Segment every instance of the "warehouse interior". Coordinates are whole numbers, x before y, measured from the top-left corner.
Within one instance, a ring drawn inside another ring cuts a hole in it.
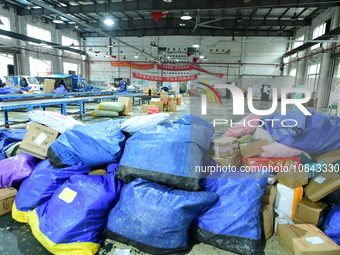
[[[340,0],[242,0],[238,1],[214,0],[189,1],[167,0],[0,0],[0,253],[9,255],[66,254],[134,255],[141,254],[204,255],[208,254],[275,255],[297,254],[340,255],[340,120],[337,113],[340,100]]]

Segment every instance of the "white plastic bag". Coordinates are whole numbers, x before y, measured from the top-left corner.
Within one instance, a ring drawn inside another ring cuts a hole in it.
[[[81,122],[76,120],[72,117],[70,116],[66,116],[58,113],[46,111],[32,111],[28,113],[28,117],[33,121],[47,126],[48,127],[53,129],[61,133],[65,132],[66,130],[74,128],[76,126],[83,126],[85,125]]]

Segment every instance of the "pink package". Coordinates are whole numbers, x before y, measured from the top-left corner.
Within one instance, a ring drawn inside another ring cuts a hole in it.
[[[274,143],[264,146],[262,146],[262,148],[264,152],[259,155],[259,156],[264,157],[272,157],[281,158],[294,157],[299,155],[303,153],[304,152],[300,150],[293,147],[282,144],[278,142],[274,142]]]
[[[232,125],[234,126],[230,128],[226,131],[225,132],[222,137],[226,137],[224,136],[231,137],[235,137],[235,138],[252,133],[257,127],[262,116],[257,115],[253,114],[250,114],[238,122]]]

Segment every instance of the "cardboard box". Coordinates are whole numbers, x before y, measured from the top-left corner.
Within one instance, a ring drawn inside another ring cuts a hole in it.
[[[47,155],[47,151],[50,145],[57,137],[59,133],[55,130],[42,125],[35,122],[32,122],[19,147],[19,148],[22,152],[27,153],[41,159],[45,159]]]
[[[0,191],[0,216],[4,215],[11,212],[15,196],[16,196],[17,192],[17,190],[11,187],[6,187],[8,188],[1,188]]]
[[[287,172],[283,171],[279,171],[277,175],[278,177],[278,182],[288,187],[293,188],[294,188],[308,184],[308,180],[309,172],[305,171],[299,171],[296,169],[292,168]]]
[[[327,211],[327,204],[321,202],[317,202],[315,203],[311,201],[307,198],[303,198],[303,199],[299,201],[297,205],[297,209],[294,221],[294,223],[298,222],[302,222],[306,224],[313,224],[317,226],[320,226],[323,221]]]
[[[269,145],[268,144],[267,140],[263,139],[258,139],[248,143],[244,143],[239,145],[241,156],[246,157],[251,157],[256,156],[262,153],[263,151],[261,147],[267,145]]]
[[[163,102],[161,101],[150,101],[150,105],[151,105],[155,106],[159,108],[159,112],[163,112]]]
[[[118,102],[120,102],[124,104],[125,106],[123,111],[119,113],[122,115],[126,115],[125,116],[129,115],[132,111],[132,98],[130,97],[119,97],[118,100]]]
[[[149,88],[143,88],[143,95],[147,95],[147,96],[151,95],[151,89]]]
[[[279,241],[284,247],[291,255],[336,255],[340,254],[340,247],[328,237],[319,229],[315,225],[309,224],[299,224],[297,225],[279,225],[277,233]]]
[[[151,88],[151,96],[157,96],[158,94],[158,92],[156,88]]]
[[[108,172],[104,169],[94,169],[96,170],[92,170],[92,171],[87,174],[89,175],[106,175],[107,173]]]
[[[294,222],[294,224],[308,224],[304,222],[305,221],[299,220],[299,219],[295,217]]]
[[[276,197],[277,191],[277,187],[274,185],[267,185],[265,189],[265,191],[261,199],[261,203],[266,204],[274,205]]]
[[[308,185],[304,189],[306,197],[308,197],[312,202],[316,202],[318,201],[332,192],[339,188],[340,188],[340,177],[338,173],[334,172],[325,172],[319,174],[312,179],[310,181]]]
[[[229,137],[220,137],[222,138],[215,139],[211,141],[210,149],[209,149],[208,153],[215,156],[220,157],[227,157],[235,153],[236,152],[238,152],[238,145],[237,138]]]
[[[168,92],[160,92],[160,98],[163,99],[167,99],[168,97]]]
[[[336,150],[334,150],[326,153],[316,154],[310,154],[311,158],[316,162],[324,162],[328,164],[334,163],[335,162],[339,160],[340,160],[340,149]]]
[[[238,149],[235,153],[229,156],[224,158],[215,156],[211,156],[211,157],[216,163],[222,167],[230,167],[234,166],[239,169],[241,166],[241,160]]]
[[[300,164],[300,158],[298,157],[286,158],[275,158],[255,157],[242,157],[242,161],[243,165],[247,166],[251,166],[253,170],[257,170],[261,168],[265,168],[270,169],[276,172],[282,171],[283,170],[292,168],[293,169],[297,168]]]
[[[264,239],[267,240],[273,235],[274,229],[274,219],[273,206],[268,204],[262,204],[261,208],[261,212],[262,230],[262,234]]]
[[[144,104],[140,106],[140,111],[142,112],[146,112],[149,110],[147,109],[151,107],[155,107],[159,108],[157,106],[153,105]]]
[[[44,79],[44,86],[43,88],[44,94],[51,94],[55,88],[55,80],[53,79]]]
[[[176,102],[170,102],[169,100],[168,105],[168,112],[173,112],[177,111],[177,107]]]

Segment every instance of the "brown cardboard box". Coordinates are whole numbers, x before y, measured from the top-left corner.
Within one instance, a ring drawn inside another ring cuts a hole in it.
[[[299,219],[295,217],[294,222],[294,224],[307,224],[301,220],[299,220]]]
[[[316,202],[337,189],[340,188],[340,177],[338,173],[334,172],[325,172],[319,174],[313,178],[305,188],[304,190],[306,195],[312,202]]]
[[[108,172],[104,169],[94,169],[96,170],[92,170],[92,171],[87,174],[89,175],[106,175],[107,173]]]
[[[149,110],[147,109],[151,107],[155,107],[159,108],[157,106],[153,105],[144,104],[140,106],[140,111],[142,112],[146,112]]]
[[[265,240],[267,240],[273,235],[274,229],[274,225],[273,206],[268,204],[262,204],[261,209],[262,230],[262,233]]]
[[[212,158],[216,163],[222,167],[230,167],[234,166],[239,169],[241,165],[241,160],[238,149],[235,153],[229,156],[224,158],[220,157],[212,156]]]
[[[17,190],[11,187],[6,187],[8,188],[1,188],[0,191],[0,216],[4,215],[11,212],[15,196],[16,196],[17,192]]]
[[[293,188],[294,188],[308,184],[308,176],[310,174],[306,171],[296,171],[298,170],[291,168],[288,172],[280,171],[279,171],[277,175],[278,177],[278,182],[288,187]]]
[[[42,125],[35,122],[32,122],[19,147],[19,148],[22,152],[27,153],[41,159],[45,159],[47,155],[47,151],[50,145],[57,137],[59,133],[55,130]]]
[[[160,98],[162,98],[167,99],[168,97],[168,92],[160,92]]]
[[[55,80],[53,79],[44,79],[44,86],[43,88],[44,94],[51,94],[55,88]]]
[[[238,151],[238,145],[237,138],[229,137],[220,137],[222,138],[215,139],[211,141],[211,145],[209,150],[209,154],[214,155],[218,157],[227,157],[233,154]]]
[[[302,222],[306,224],[313,224],[317,226],[319,226],[322,222],[326,214],[327,208],[327,204],[320,202],[315,202],[317,203],[312,202],[307,198],[303,198],[303,199],[299,201],[297,205],[297,209],[294,221],[294,223],[298,222]]]
[[[156,88],[151,88],[151,96],[157,96],[158,94],[158,92]]]
[[[126,115],[125,116],[129,115],[132,111],[132,98],[130,97],[119,97],[118,100],[118,102],[120,102],[124,104],[125,106],[123,111],[119,113],[122,115]]]
[[[151,95],[151,89],[149,88],[143,88],[143,95],[147,95],[147,96]]]
[[[311,158],[316,162],[325,162],[326,164],[330,164],[335,162],[339,160],[340,160],[340,149],[336,150],[334,150],[326,153],[316,154],[310,154]]]
[[[174,101],[170,102],[169,100],[168,105],[168,110],[169,112],[173,112],[177,111],[177,107],[176,102],[172,102]]]
[[[297,225],[279,225],[277,233],[279,241],[284,247],[291,255],[336,255],[340,254],[340,247],[333,241],[318,229],[315,225],[309,224],[299,224]]]
[[[251,157],[256,156],[262,153],[263,151],[261,147],[267,145],[269,145],[268,144],[267,140],[263,139],[258,139],[248,143],[244,143],[239,145],[241,156],[246,157]]]
[[[163,112],[163,102],[161,101],[150,101],[150,105],[151,105],[155,106],[159,108],[159,112]]]
[[[261,199],[261,203],[267,204],[274,205],[276,197],[277,191],[277,187],[274,185],[267,185],[265,189],[264,195],[263,195]]]

